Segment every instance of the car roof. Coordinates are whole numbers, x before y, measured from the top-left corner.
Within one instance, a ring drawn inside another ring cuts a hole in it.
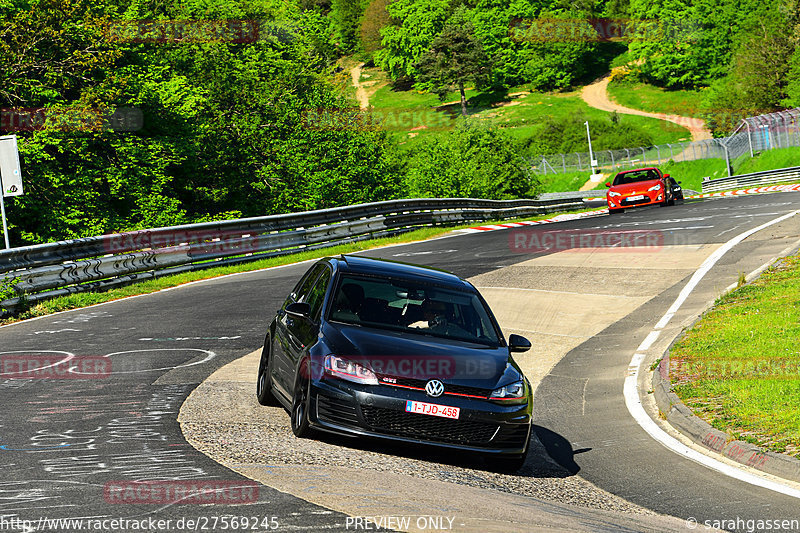
[[[343,255],[338,257],[326,258],[341,272],[383,277],[389,277],[413,280],[430,283],[434,283],[472,292],[476,292],[474,287],[466,281],[455,275],[446,271],[430,267],[382,259],[350,255]]]
[[[617,173],[617,175],[622,174],[641,171],[646,170],[656,170],[660,172],[662,171],[656,167],[641,167],[643,168],[632,169],[621,171]]]

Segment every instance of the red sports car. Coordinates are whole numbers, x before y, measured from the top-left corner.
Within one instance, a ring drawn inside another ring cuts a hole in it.
[[[656,167],[639,168],[618,173],[613,181],[605,184],[610,188],[607,192],[607,204],[610,213],[623,212],[627,208],[657,204],[664,206],[669,205],[674,205],[675,200],[683,200],[683,193],[681,188],[675,180],[668,174],[664,174]]]

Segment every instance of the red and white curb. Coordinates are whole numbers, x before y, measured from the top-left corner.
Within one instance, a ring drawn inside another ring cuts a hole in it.
[[[558,215],[552,218],[535,221],[526,221],[489,225],[477,226],[460,230],[457,232],[468,233],[475,233],[500,230],[518,227],[553,223],[592,217],[603,215],[608,213],[607,207],[595,210],[576,214],[566,214]],[[785,185],[777,185],[721,192],[710,193],[687,196],[686,199],[715,198],[730,197],[754,194],[758,194],[782,192],[795,192],[800,191],[800,184],[789,184]],[[601,198],[586,198],[587,201],[605,201],[605,197]]]
[[[717,197],[725,197],[738,196],[752,194],[759,194],[777,192],[791,192],[800,191],[800,184],[789,184],[785,185],[777,185],[754,188],[744,189],[722,192],[708,193],[690,196],[686,199]]]
[[[500,230],[528,226],[545,224],[594,217],[608,213],[608,208],[604,208],[596,210],[579,213],[566,214],[558,215],[552,218],[534,221],[526,221],[479,226],[463,229],[458,231],[464,233],[475,233]]]

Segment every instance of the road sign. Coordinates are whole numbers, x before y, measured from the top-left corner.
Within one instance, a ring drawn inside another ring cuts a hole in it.
[[[23,190],[16,135],[0,136],[0,182],[2,185],[2,196],[7,197],[19,196],[23,194]]]

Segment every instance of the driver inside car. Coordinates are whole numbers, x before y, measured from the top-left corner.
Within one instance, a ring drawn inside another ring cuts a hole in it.
[[[443,334],[447,324],[446,314],[447,312],[447,305],[443,302],[426,299],[421,303],[422,319],[412,323],[407,327],[414,328],[420,328],[438,332],[437,328],[441,329]]]

